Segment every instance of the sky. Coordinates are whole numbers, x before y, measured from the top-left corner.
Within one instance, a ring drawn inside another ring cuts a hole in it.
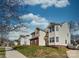
[[[75,21],[79,21],[79,0],[22,0],[25,2],[21,2],[20,5],[21,8],[17,9],[18,11],[19,16],[20,14],[19,18],[24,21],[24,24],[29,26],[28,30],[27,28],[21,28],[21,30],[27,30],[26,33],[27,33],[28,32],[29,33],[30,31],[30,33],[34,31],[35,27],[39,27],[40,28],[45,29],[50,22],[53,22],[58,23],[67,22],[75,20]],[[16,36],[18,39],[19,35],[24,34],[25,34],[25,31],[24,33],[22,32],[14,32],[14,31],[10,33],[10,39],[16,39]],[[21,34],[18,34],[19,33]]]
[[[33,15],[39,16],[44,18],[50,22],[64,22],[64,21],[77,20],[78,21],[79,18],[79,7],[78,4],[79,4],[79,0],[44,0],[44,1],[42,0],[42,2],[40,2],[41,0],[25,0],[26,1],[25,4],[27,5],[28,4],[29,6],[27,7],[27,9],[29,13],[33,14]],[[26,13],[25,15],[27,15]],[[46,4],[46,3],[48,3]],[[46,2],[45,2],[46,1]],[[33,2],[33,3],[32,2]],[[39,2],[39,3],[38,3]],[[40,5],[39,5],[40,4]],[[24,11],[23,11],[24,12]]]

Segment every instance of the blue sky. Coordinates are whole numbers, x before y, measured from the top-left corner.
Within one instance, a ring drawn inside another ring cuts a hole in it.
[[[44,0],[45,1],[41,0],[40,1],[38,0],[24,0],[25,4],[24,5],[24,9],[23,7],[21,11],[21,8],[20,11],[22,14],[21,19],[23,19],[27,21],[27,23],[31,24],[31,29],[32,29],[37,26],[40,26],[38,27],[44,28],[46,24],[47,27],[47,21],[48,23],[53,22],[60,23],[64,22],[68,22],[73,20],[78,21],[79,19],[79,8],[78,3],[79,5],[79,0]],[[40,23],[36,21],[38,21],[38,20],[42,21],[42,18],[46,18],[45,19],[44,21]],[[30,18],[30,20],[29,21],[26,19]],[[39,23],[39,25],[37,24],[34,23]],[[40,25],[42,24],[41,23],[46,23],[44,24]],[[37,20],[33,20],[33,18],[35,19]],[[50,3],[51,1],[53,3]],[[44,4],[47,3],[47,5]],[[41,17],[41,19],[38,18]],[[56,1],[57,3],[54,2]],[[40,2],[41,1],[43,2]],[[49,5],[50,4],[50,7]]]
[[[79,21],[79,0],[22,0],[25,1],[20,3],[20,8],[16,8],[18,7],[14,8],[17,10],[17,15],[21,15],[18,17],[23,21],[25,22],[23,22],[26,26],[27,24],[29,28],[28,29],[26,28],[21,28],[21,30],[28,30],[25,32],[33,32],[35,28],[35,27],[39,27],[43,29],[45,29],[50,22],[54,22],[59,23],[73,21],[71,20]],[[23,33],[21,31],[19,35],[17,35],[19,34],[13,31],[13,33],[14,33],[16,34],[12,35],[14,37],[15,35],[15,37],[20,35],[21,34]],[[17,21],[15,21],[14,18],[12,22],[11,20],[12,23],[17,25]],[[13,38],[11,36],[9,37]],[[10,36],[11,34],[12,34],[11,32]]]
[[[54,6],[48,7],[45,9],[40,7],[40,5],[30,5],[27,7],[27,10],[23,11],[23,12],[27,11],[34,14],[35,15],[40,15],[40,16],[45,18],[51,22],[61,22],[73,20],[77,20],[78,22],[79,16],[79,8],[78,3],[79,5],[79,0],[67,0],[69,1],[69,5],[68,5],[65,7],[56,7]],[[26,8],[25,8],[25,9],[26,9]]]

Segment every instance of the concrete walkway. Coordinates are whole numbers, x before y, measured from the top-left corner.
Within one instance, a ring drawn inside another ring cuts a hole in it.
[[[71,50],[67,51],[67,54],[69,58],[79,58],[79,50]]]
[[[5,47],[6,52],[5,57],[8,58],[26,58],[24,55],[17,51],[12,49],[11,47]]]

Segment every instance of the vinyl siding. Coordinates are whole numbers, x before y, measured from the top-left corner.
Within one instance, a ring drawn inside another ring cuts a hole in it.
[[[39,46],[45,46],[45,42],[44,38],[46,33],[42,31],[39,31],[39,35],[40,33],[39,38]]]

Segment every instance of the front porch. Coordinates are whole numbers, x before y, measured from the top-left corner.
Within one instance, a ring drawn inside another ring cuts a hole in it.
[[[37,37],[33,37],[35,38],[30,39],[30,45],[39,45],[39,38]]]

